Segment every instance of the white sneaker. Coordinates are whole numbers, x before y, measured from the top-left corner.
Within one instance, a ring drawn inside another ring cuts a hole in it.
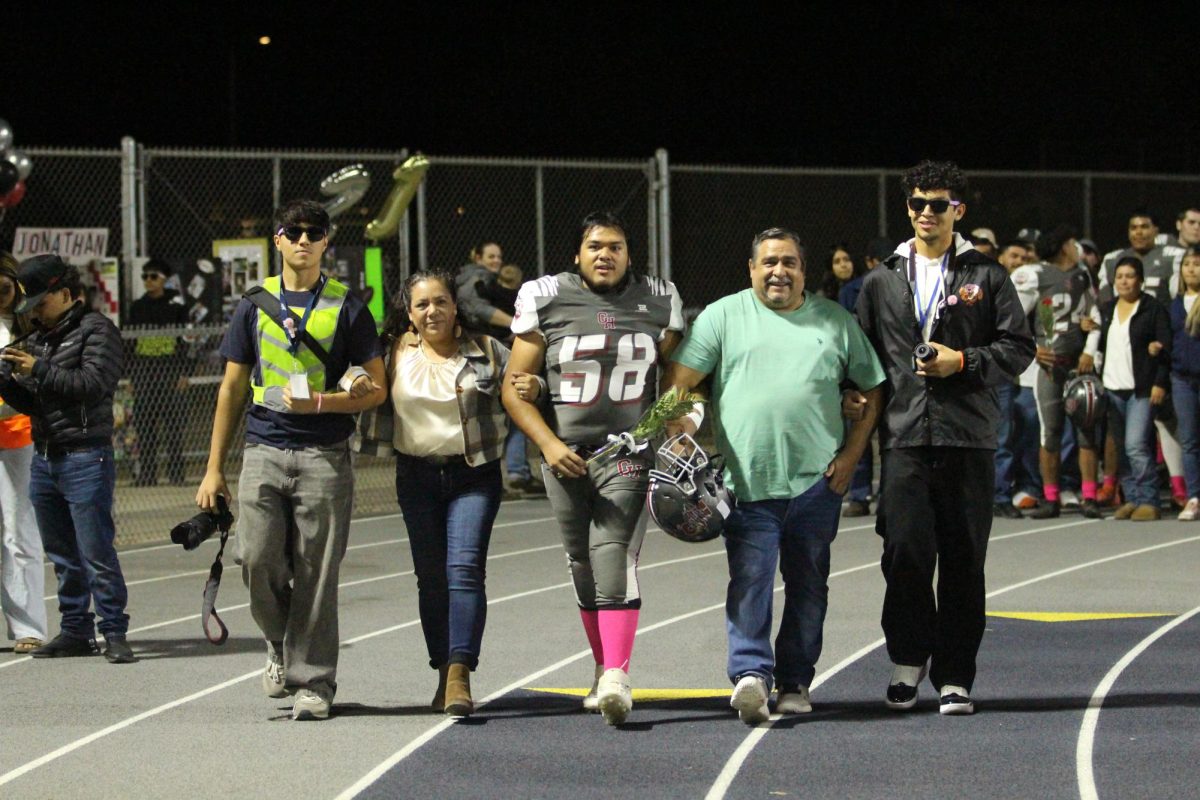
[[[274,698],[286,697],[289,693],[285,685],[285,673],[281,656],[274,651],[269,649],[267,662],[262,677],[262,687],[267,697]]]
[[[974,713],[974,706],[967,689],[961,686],[951,685],[946,685],[941,688],[939,714],[944,715],[970,715]]]
[[[628,674],[620,668],[613,668],[605,671],[600,678],[597,685],[597,703],[601,714],[609,725],[618,725],[623,723],[632,708],[632,696]]]
[[[1187,502],[1184,508],[1179,514],[1177,519],[1181,521],[1195,521],[1200,514],[1200,498],[1192,497]]]
[[[812,709],[809,688],[801,685],[797,690],[780,690],[777,697],[776,711],[781,714],[797,714],[810,713]]]
[[[743,677],[738,681],[732,693],[730,704],[738,713],[740,720],[749,725],[758,724],[769,720],[768,693],[764,679],[756,675],[750,674]]]
[[[594,680],[591,688],[587,695],[583,699],[582,706],[585,711],[592,713],[599,713],[598,688],[600,680],[605,670],[602,663],[595,664]]]
[[[1062,490],[1060,493],[1060,502],[1063,509],[1079,509],[1081,502],[1078,493],[1071,490]]]
[[[327,692],[317,688],[305,688],[297,691],[292,713],[293,720],[324,720],[329,717],[331,704],[331,697],[326,697]]]
[[[1012,505],[1019,509],[1031,509],[1037,506],[1037,498],[1027,492],[1022,490],[1015,493],[1012,499]]]

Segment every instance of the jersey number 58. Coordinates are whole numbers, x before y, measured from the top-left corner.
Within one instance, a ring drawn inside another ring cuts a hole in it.
[[[657,352],[653,338],[644,332],[622,334],[615,342],[615,354],[610,335],[598,334],[564,337],[559,352],[560,385],[559,390],[561,402],[577,405],[592,405],[599,397],[603,387],[606,383],[608,396],[613,403],[639,402],[645,391],[647,374],[657,361]],[[605,363],[612,363],[606,377]]]

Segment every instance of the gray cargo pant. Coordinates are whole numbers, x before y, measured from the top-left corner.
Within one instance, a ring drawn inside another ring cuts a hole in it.
[[[339,642],[338,619],[338,572],[347,544],[354,492],[354,479],[350,453],[346,441],[330,447],[283,450],[260,444],[246,444],[238,494],[240,516],[237,528],[242,558],[243,580],[249,590],[252,615],[270,646],[281,645],[287,687],[294,690],[324,685],[332,695],[335,690]]]

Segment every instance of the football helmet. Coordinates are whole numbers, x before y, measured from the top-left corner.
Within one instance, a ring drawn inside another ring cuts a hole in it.
[[[719,455],[711,459],[690,435],[680,434],[667,440],[657,451],[658,468],[650,470],[647,505],[653,519],[670,536],[686,542],[703,542],[718,537],[736,501],[731,491],[724,486],[722,475],[723,459]]]
[[[1104,388],[1099,378],[1093,373],[1083,373],[1070,378],[1065,385],[1063,397],[1065,412],[1077,428],[1087,431],[1092,430],[1104,417],[1106,409],[1106,397]]]

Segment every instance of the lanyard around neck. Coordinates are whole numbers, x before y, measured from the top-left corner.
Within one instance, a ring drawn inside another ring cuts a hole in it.
[[[935,306],[939,296],[944,290],[946,272],[953,252],[953,241],[943,256],[941,261],[938,284],[930,291],[928,301],[923,304],[920,292],[920,280],[917,272],[915,246],[910,245],[910,275],[912,279],[917,309],[918,321],[920,330],[924,332],[926,323]]]
[[[293,357],[297,353],[310,316],[322,293],[328,278],[322,273],[306,307],[303,315],[297,327],[292,319],[289,306],[286,301],[283,280],[281,275],[280,282],[279,299],[281,307],[281,323],[288,341],[288,351]]]

